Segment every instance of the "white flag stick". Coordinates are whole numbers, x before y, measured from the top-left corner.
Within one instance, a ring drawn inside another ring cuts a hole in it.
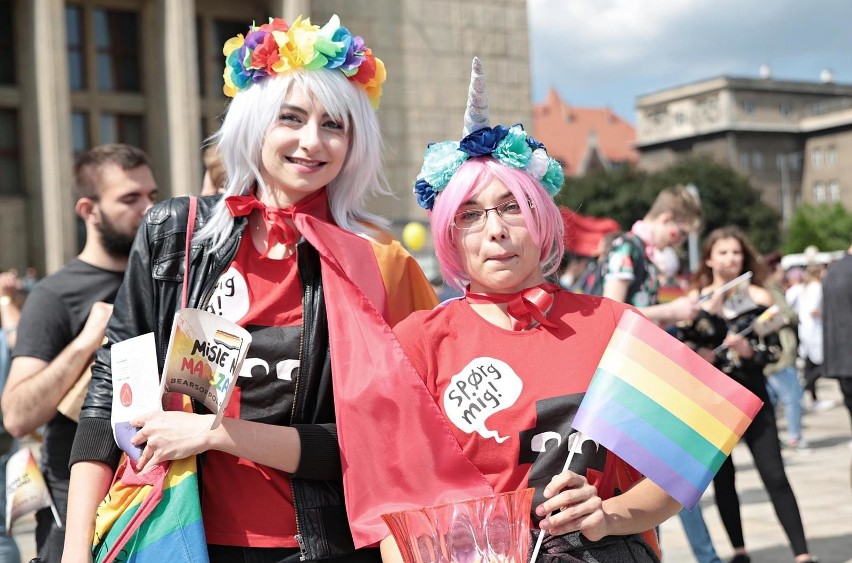
[[[715,295],[722,293],[752,278],[753,274],[751,271],[748,271],[721,286],[715,290],[700,297],[698,301],[700,303],[708,300]]]
[[[749,334],[755,329],[750,325],[741,331],[733,335],[739,337],[745,336]],[[725,349],[729,346],[724,343],[715,348],[711,353],[716,354]]]
[[[575,441],[572,444],[566,461],[561,472],[566,472],[569,468],[575,453],[580,449],[583,439],[583,432],[577,432]],[[530,563],[535,563],[541,547],[546,531],[541,530],[539,535],[530,560]],[[552,515],[553,511],[552,510],[548,517]]]

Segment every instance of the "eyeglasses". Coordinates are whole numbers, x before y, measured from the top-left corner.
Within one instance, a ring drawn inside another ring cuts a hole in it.
[[[459,211],[454,216],[453,223],[456,228],[462,230],[471,230],[475,231],[481,229],[486,223],[489,211],[495,211],[500,218],[507,224],[512,225],[520,225],[524,224],[524,219],[522,214],[521,207],[516,200],[508,200],[496,206],[484,209],[472,208]]]

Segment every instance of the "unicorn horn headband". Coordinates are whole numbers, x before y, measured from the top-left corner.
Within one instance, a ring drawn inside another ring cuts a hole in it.
[[[464,117],[463,137],[466,137],[472,133],[481,129],[489,127],[489,121],[488,104],[485,78],[481,62],[478,57],[474,57],[472,61],[471,76],[468,92],[467,104]]]
[[[471,78],[464,120],[463,137],[461,141],[446,141],[429,144],[424,154],[424,163],[414,184],[414,191],[419,205],[428,210],[432,209],[436,195],[445,189],[451,178],[463,163],[474,157],[490,156],[505,166],[525,171],[541,183],[550,196],[556,196],[564,181],[562,166],[548,155],[544,145],[526,133],[520,123],[507,128],[501,125],[490,127],[484,70],[479,59],[474,57],[472,63]]]

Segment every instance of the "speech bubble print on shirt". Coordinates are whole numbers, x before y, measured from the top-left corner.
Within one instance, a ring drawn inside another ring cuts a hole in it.
[[[488,417],[511,406],[517,401],[523,387],[522,380],[510,366],[504,362],[490,357],[482,357],[474,359],[457,374],[452,377],[450,384],[445,390],[443,396],[444,409],[451,422],[466,433],[478,432],[483,438],[494,438],[499,444],[506,440],[509,436],[500,436],[498,432],[490,430],[485,426]]]
[[[221,316],[227,320],[236,323],[246,315],[249,309],[249,296],[246,281],[240,272],[232,266],[219,277],[213,294],[204,310]]]

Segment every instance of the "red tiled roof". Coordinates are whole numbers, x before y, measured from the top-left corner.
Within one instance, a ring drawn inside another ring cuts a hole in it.
[[[551,88],[543,102],[534,106],[533,136],[544,144],[551,156],[563,162],[566,176],[575,176],[582,161],[588,150],[589,135],[593,132],[597,137],[599,150],[607,160],[614,163],[637,162],[640,154],[633,147],[636,135],[633,127],[608,108],[584,108],[574,107],[562,101],[556,91]]]

